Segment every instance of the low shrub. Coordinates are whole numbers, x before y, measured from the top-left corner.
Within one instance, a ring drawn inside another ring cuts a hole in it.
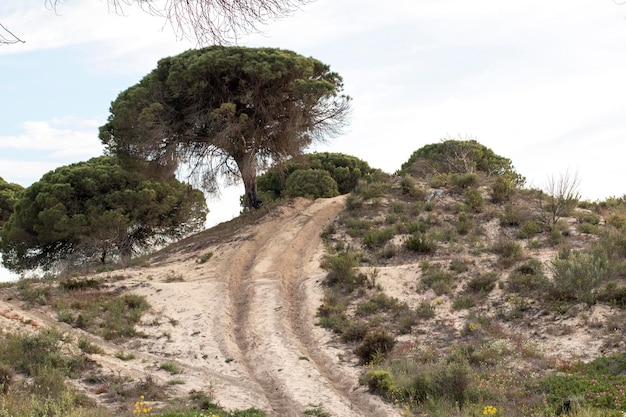
[[[347,292],[351,292],[359,286],[363,285],[367,281],[367,276],[357,271],[356,267],[360,264],[362,253],[346,251],[333,256],[328,256],[324,259],[323,266],[328,272],[326,279],[326,283],[331,287],[337,287]]]
[[[390,227],[388,228],[378,229],[374,229],[367,231],[363,237],[363,241],[365,245],[371,248],[383,246],[386,243],[395,235],[396,231],[394,227]]]
[[[500,239],[492,245],[491,251],[499,255],[499,263],[502,267],[506,268],[511,266],[517,262],[522,259],[523,253],[523,248],[519,243],[512,240],[504,239]]]
[[[520,231],[518,232],[517,237],[521,239],[529,239],[540,233],[542,230],[542,225],[536,221],[532,220],[524,222],[522,226]]]
[[[436,244],[430,239],[424,235],[420,233],[413,234],[407,239],[406,244],[407,249],[419,253],[424,254],[428,254],[432,253],[436,251]]]
[[[466,194],[464,201],[465,206],[467,207],[468,211],[475,213],[481,213],[484,208],[485,202],[480,191],[476,189],[470,189]]]
[[[603,411],[603,415],[610,416],[612,410],[626,412],[626,396],[624,392],[624,384],[626,384],[626,378],[620,374],[626,372],[626,357],[623,353],[607,357],[600,357],[589,363],[579,365],[567,372],[556,373],[548,376],[540,382],[538,387],[541,393],[545,393],[547,402],[554,412],[560,411],[564,399],[574,397],[580,401],[580,406],[594,407]]]
[[[14,380],[15,373],[12,367],[0,362],[0,394],[6,394]]]
[[[353,219],[349,219],[345,224],[347,231],[348,235],[352,237],[356,237],[364,235],[364,233],[373,228],[373,223],[367,220]]]
[[[182,372],[182,368],[181,370],[180,366],[173,362],[165,362],[161,364],[160,364],[159,368],[168,372],[171,374],[181,374]]]
[[[421,302],[420,303],[416,309],[416,316],[422,319],[430,319],[434,317],[435,315],[435,309],[429,301],[425,300]]]
[[[494,182],[491,189],[491,201],[496,204],[505,203],[503,202],[509,201],[515,190],[515,183],[509,179],[503,176],[498,176]]]
[[[401,181],[400,184],[403,194],[407,195],[412,198],[416,200],[423,200],[425,197],[425,191],[417,186],[415,179],[409,176],[404,176]]]
[[[495,272],[489,272],[480,275],[471,279],[467,282],[467,290],[472,293],[487,294],[491,292],[495,287],[496,283],[499,278],[498,274]]]
[[[465,212],[461,212],[458,216],[458,220],[455,225],[457,233],[462,236],[467,235],[474,226],[474,221],[472,217]]]
[[[469,309],[473,307],[478,303],[475,296],[471,294],[460,294],[453,300],[452,307],[453,310],[460,310]]]
[[[355,188],[353,192],[365,200],[368,200],[377,197],[382,197],[388,192],[390,188],[390,184],[385,181],[375,181],[367,182],[369,181],[360,180]]]
[[[500,225],[504,227],[518,227],[526,222],[532,220],[531,215],[526,209],[511,205],[512,204],[507,204],[504,208],[504,213],[500,217]]]
[[[609,281],[606,285],[597,295],[597,300],[606,303],[617,306],[621,308],[626,308],[626,286],[620,286],[614,281]]]
[[[356,348],[354,352],[360,359],[364,363],[369,363],[374,359],[384,357],[392,350],[396,343],[395,338],[383,330],[378,330],[366,334],[361,344]]]
[[[437,295],[441,295],[450,291],[450,286],[453,279],[453,275],[448,271],[444,270],[440,267],[432,267],[434,268],[429,268],[423,272],[421,280],[422,285],[426,288],[433,289]]]
[[[100,281],[96,279],[91,278],[83,279],[82,280],[70,278],[62,281],[59,283],[59,287],[64,290],[69,291],[75,291],[89,289],[94,289],[100,287]]]
[[[432,374],[433,394],[437,397],[446,399],[456,404],[462,408],[468,399],[468,393],[471,381],[471,368],[466,362],[462,361],[458,362],[454,361],[449,363],[440,365]]]
[[[599,286],[607,280],[609,271],[609,262],[606,256],[602,253],[592,253],[579,251],[575,251],[562,258],[555,259],[552,264],[553,281],[549,293],[552,298],[563,301],[577,301],[584,302],[591,306],[596,300],[596,291]]]
[[[366,322],[362,321],[356,321],[348,320],[345,324],[340,335],[343,342],[349,343],[358,342],[362,341],[367,334],[369,330],[369,326]]]
[[[393,394],[395,390],[394,378],[390,371],[382,370],[370,370],[365,374],[363,378],[363,382],[368,388],[370,392],[380,395],[386,398],[390,398]]]
[[[287,198],[291,198],[300,196],[310,198],[324,198],[333,197],[339,195],[337,183],[326,170],[316,169],[295,170],[286,180],[284,193]]]
[[[451,186],[457,189],[465,189],[478,186],[479,181],[478,176],[474,173],[456,173],[449,175],[448,180]]]
[[[510,274],[507,281],[506,287],[508,291],[519,293],[524,295],[528,295],[546,290],[550,284],[549,280],[545,276],[543,272],[543,264],[537,259],[530,259],[530,260],[514,269]]]

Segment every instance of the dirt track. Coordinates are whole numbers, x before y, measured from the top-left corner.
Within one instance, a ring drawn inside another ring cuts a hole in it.
[[[399,412],[366,393],[357,383],[359,370],[353,361],[343,360],[345,351],[333,345],[329,333],[315,325],[315,313],[322,296],[321,281],[325,274],[319,266],[323,251],[320,234],[344,206],[344,197],[311,201],[300,198],[268,214],[257,224],[243,229],[227,240],[201,247],[185,248],[150,266],[124,271],[125,279],[115,284],[147,297],[152,309],[138,330],[150,335],[147,339],[134,340],[120,347],[104,344],[106,355],[93,355],[106,371],[127,373],[135,378],[150,374],[163,382],[172,379],[184,380],[184,385],[175,385],[180,394],[194,390],[208,392],[226,408],[260,408],[273,417],[294,417],[303,415],[303,411],[320,406],[335,417],[397,416]],[[169,375],[158,367],[165,361],[175,362],[184,370],[181,375]],[[138,358],[124,363],[111,356],[116,349],[136,352]],[[205,263],[198,263],[199,256],[210,251],[214,255]],[[54,323],[39,315],[40,322]]]

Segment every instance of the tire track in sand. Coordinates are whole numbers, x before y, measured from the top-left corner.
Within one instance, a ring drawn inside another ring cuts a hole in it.
[[[356,382],[352,373],[345,375],[338,369],[336,360],[323,351],[313,333],[314,317],[310,317],[311,303],[320,303],[308,295],[306,281],[314,270],[312,266],[321,243],[320,235],[323,228],[343,208],[345,197],[331,199],[292,203],[282,214],[259,225],[255,236],[242,243],[237,251],[228,271],[223,271],[228,278],[234,322],[231,343],[224,355],[232,354],[239,360],[252,380],[261,387],[270,406],[269,415],[277,417],[297,417],[302,415],[302,411],[319,403],[333,415],[343,417],[393,416],[397,412],[365,394],[352,389]]]

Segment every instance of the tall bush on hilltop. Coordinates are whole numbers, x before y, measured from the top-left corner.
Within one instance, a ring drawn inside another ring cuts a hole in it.
[[[503,178],[506,183],[498,186],[521,187],[525,182],[525,178],[515,171],[512,161],[496,154],[490,149],[473,139],[467,140],[447,139],[440,142],[424,146],[413,153],[397,173],[401,175],[409,174],[415,177],[446,173],[453,174],[468,174],[481,172],[489,176]]]

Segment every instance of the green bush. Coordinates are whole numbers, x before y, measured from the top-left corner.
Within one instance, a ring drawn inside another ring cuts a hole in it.
[[[517,237],[521,239],[528,239],[533,237],[542,231],[542,227],[540,223],[536,221],[530,220],[532,221],[527,221],[523,223]]]
[[[577,228],[580,233],[587,234],[599,234],[600,230],[600,228],[596,225],[589,223],[582,223],[577,226]]]
[[[5,338],[3,345],[0,349],[0,361],[6,363],[11,364],[17,371],[24,372],[30,376],[36,375],[42,368],[46,367],[53,368],[68,369],[68,360],[58,352],[64,336],[59,332],[53,329],[44,329],[37,333],[30,335],[31,334],[10,335]]]
[[[446,287],[450,285],[453,279],[453,276],[450,272],[446,271],[439,267],[433,267],[423,271],[421,282],[424,287],[434,289],[438,287]]]
[[[59,398],[62,393],[66,391],[65,380],[65,372],[61,369],[53,365],[42,365],[39,370],[34,376],[33,381],[33,394],[40,397],[47,398]]]
[[[466,194],[464,202],[468,210],[475,213],[481,213],[483,210],[485,204],[484,200],[480,191],[475,189],[470,189]]]
[[[272,168],[257,178],[257,185],[258,193],[263,199],[274,200],[285,197],[285,188],[287,179],[297,170],[322,170],[327,172],[337,184],[339,194],[346,194],[354,190],[359,180],[371,181],[380,175],[379,170],[373,169],[365,162],[355,157],[338,153],[311,153],[290,160],[281,165]]]
[[[619,286],[615,281],[611,281],[606,284],[605,288],[600,291],[597,296],[598,301],[604,302],[613,305],[623,308],[626,308],[626,286]]]
[[[431,304],[429,301],[425,300],[421,302],[420,303],[416,309],[416,316],[422,319],[430,319],[434,317],[435,315],[435,309]]]
[[[579,251],[575,251],[562,258],[555,259],[552,264],[553,282],[550,291],[551,298],[567,301],[577,301],[584,302],[591,306],[596,300],[596,296],[595,291],[601,284],[607,280],[609,272],[609,262],[606,256],[602,253],[592,253]]]
[[[491,201],[496,204],[500,204],[509,201],[515,190],[515,183],[513,179],[508,176],[498,176],[492,185],[491,194]]]
[[[406,242],[406,246],[409,250],[424,254],[432,253],[436,251],[436,244],[432,240],[428,238],[424,235],[420,233],[417,233],[410,235]]]
[[[388,228],[380,229],[372,229],[364,234],[363,241],[366,246],[371,248],[383,246],[386,243],[396,234],[396,230],[393,226]]]
[[[459,274],[468,271],[469,267],[462,261],[453,259],[450,263],[449,268],[450,270]]]
[[[362,236],[364,233],[373,228],[372,222],[367,220],[353,219],[349,219],[345,224],[347,231],[348,235],[355,237]]]
[[[597,214],[593,213],[582,213],[577,216],[577,220],[581,223],[586,223],[594,225],[599,225],[601,220],[601,216]]]
[[[13,381],[15,374],[13,368],[0,362],[0,394],[6,394],[8,391]]]
[[[406,212],[406,208],[407,206],[405,202],[401,201],[392,201],[390,205],[390,210],[392,213],[399,214],[403,214]]]
[[[363,379],[369,390],[371,392],[382,396],[388,398],[392,396],[395,390],[394,381],[393,375],[389,371],[383,370],[369,370],[365,375]]]
[[[489,272],[473,278],[468,281],[467,286],[468,291],[473,293],[488,294],[494,289],[499,277],[496,272]]]
[[[444,398],[456,404],[461,408],[465,404],[468,398],[468,393],[471,381],[471,369],[465,361],[455,361],[442,365],[432,374],[432,380],[435,397]]]
[[[364,338],[361,344],[354,351],[363,363],[370,363],[374,358],[384,357],[392,350],[396,343],[395,338],[383,330],[379,330],[368,333]]]
[[[369,330],[369,326],[366,322],[360,321],[348,321],[344,326],[341,333],[341,340],[346,343],[351,343],[358,342],[362,341],[367,334]]]
[[[357,272],[356,267],[360,264],[362,253],[346,251],[333,256],[328,256],[324,259],[323,266],[329,272],[326,278],[327,285],[339,288],[348,292],[352,292],[357,287],[364,284],[367,278],[364,274]]]
[[[528,210],[508,204],[504,208],[504,213],[500,217],[500,225],[504,227],[518,227],[526,222],[531,220],[532,216]]]
[[[182,372],[182,368],[181,370],[180,366],[173,362],[165,362],[160,364],[159,368],[168,372],[171,374],[181,374]]]
[[[60,282],[59,285],[60,288],[67,291],[75,291],[89,289],[98,288],[100,285],[100,281],[96,279],[90,278],[80,280],[78,279],[69,278]]]
[[[530,260],[514,269],[510,274],[508,278],[506,287],[508,291],[529,295],[533,293],[541,292],[549,288],[550,282],[545,276],[543,272],[543,264],[537,259],[530,259]]]
[[[477,186],[479,182],[478,177],[475,173],[463,173],[459,174],[453,174],[449,176],[449,181],[451,186],[457,189],[463,189],[472,188]]]
[[[474,225],[473,217],[464,212],[460,212],[458,216],[458,220],[456,224],[456,230],[458,234],[463,236],[468,234]]]
[[[423,221],[417,220],[416,221],[412,221],[407,224],[406,227],[407,232],[411,234],[425,233],[428,229],[429,228],[429,224]]]
[[[475,296],[471,294],[460,294],[453,300],[452,307],[453,310],[460,310],[472,308],[476,305],[477,301]]]
[[[327,171],[318,169],[308,169],[306,170],[298,170],[292,173],[286,180],[284,193],[287,198],[299,197],[314,198],[324,198],[333,197],[339,195],[338,187],[336,182]]]
[[[425,191],[417,186],[416,180],[409,176],[404,176],[401,181],[400,184],[403,194],[407,195],[412,198],[416,200],[423,200],[425,197]]]
[[[492,245],[491,251],[499,255],[499,262],[502,267],[506,268],[511,266],[522,258],[523,254],[523,250],[522,246],[518,243],[512,240],[504,239],[500,239]]]
[[[402,176],[408,174],[419,177],[441,173],[471,174],[477,172],[481,172],[491,176],[496,176],[504,177],[517,188],[525,184],[525,178],[516,172],[510,159],[495,154],[491,149],[486,147],[475,140],[447,139],[437,143],[426,145],[414,152],[397,173]]]
[[[378,181],[368,182],[361,179],[356,186],[353,191],[356,195],[361,197],[365,200],[383,196],[390,190],[390,186],[389,182],[383,181]]]

